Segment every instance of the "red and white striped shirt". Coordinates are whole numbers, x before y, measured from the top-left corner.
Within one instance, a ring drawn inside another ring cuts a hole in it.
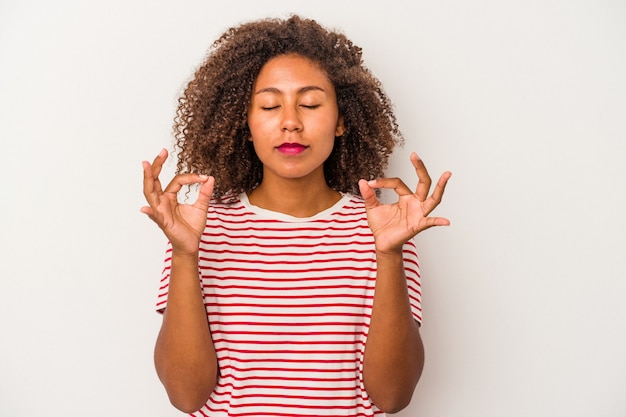
[[[243,194],[227,204],[214,202],[210,207],[199,253],[199,270],[210,329],[217,354],[220,376],[216,387],[206,405],[192,416],[211,417],[380,416],[384,414],[372,403],[365,390],[363,380],[363,356],[370,322],[376,277],[376,265],[374,239],[368,226],[363,199],[347,194],[334,206],[309,218],[298,218],[252,206]],[[414,241],[409,241],[404,248],[404,261],[412,311],[415,319],[421,322],[421,301],[419,267]],[[171,263],[171,247],[167,253],[157,306],[161,311],[166,307]]]

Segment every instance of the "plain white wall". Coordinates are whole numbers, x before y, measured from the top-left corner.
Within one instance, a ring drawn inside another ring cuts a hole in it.
[[[177,95],[214,38],[229,26],[251,19],[297,12],[343,31],[364,49],[367,64],[383,82],[396,107],[407,145],[394,154],[389,174],[416,183],[407,158],[411,150],[419,151],[434,176],[447,169],[454,173],[444,202],[436,213],[451,217],[452,228],[429,231],[418,237],[422,261],[427,365],[411,406],[401,416],[448,417],[626,417],[626,255],[626,198],[626,2],[615,0],[561,0],[325,1],[158,1],[124,0],[92,1],[1,0],[0,5],[0,190],[2,197],[0,223],[0,416],[180,416],[169,404],[152,366],[152,349],[161,318],[153,311],[165,241],[159,230],[137,211],[142,204],[140,160],[154,157],[161,147],[171,147],[171,124]]]

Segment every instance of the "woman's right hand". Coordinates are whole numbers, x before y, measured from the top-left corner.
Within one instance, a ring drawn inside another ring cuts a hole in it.
[[[142,161],[143,171],[143,189],[144,195],[149,205],[142,207],[140,211],[145,214],[161,228],[171,243],[173,250],[181,254],[197,254],[201,237],[206,225],[207,214],[214,183],[214,177],[197,174],[184,174],[176,175],[163,191],[159,177],[164,162],[168,156],[167,150],[163,149],[154,160],[152,164],[146,161]],[[182,204],[178,203],[177,195],[183,186],[196,183],[201,184],[197,200],[192,204]]]

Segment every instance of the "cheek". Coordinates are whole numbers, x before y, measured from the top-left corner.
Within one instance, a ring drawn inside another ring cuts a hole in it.
[[[262,131],[263,133],[263,130],[264,124],[259,122],[258,118],[253,117],[249,117],[248,120],[248,128],[250,133],[250,137],[249,140],[252,141],[259,138],[263,136]]]
[[[261,136],[266,135],[274,129],[276,128],[276,122],[275,118],[268,117],[267,115],[261,114],[255,112],[248,115],[248,127],[250,131],[253,136],[258,138]]]

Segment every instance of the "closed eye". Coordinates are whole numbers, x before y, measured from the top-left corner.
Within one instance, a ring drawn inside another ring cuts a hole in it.
[[[321,106],[319,105],[300,105],[303,107],[309,109],[315,109]]]
[[[267,107],[262,107],[261,106],[262,110],[269,110],[267,111],[276,109],[280,106],[265,106]]]

